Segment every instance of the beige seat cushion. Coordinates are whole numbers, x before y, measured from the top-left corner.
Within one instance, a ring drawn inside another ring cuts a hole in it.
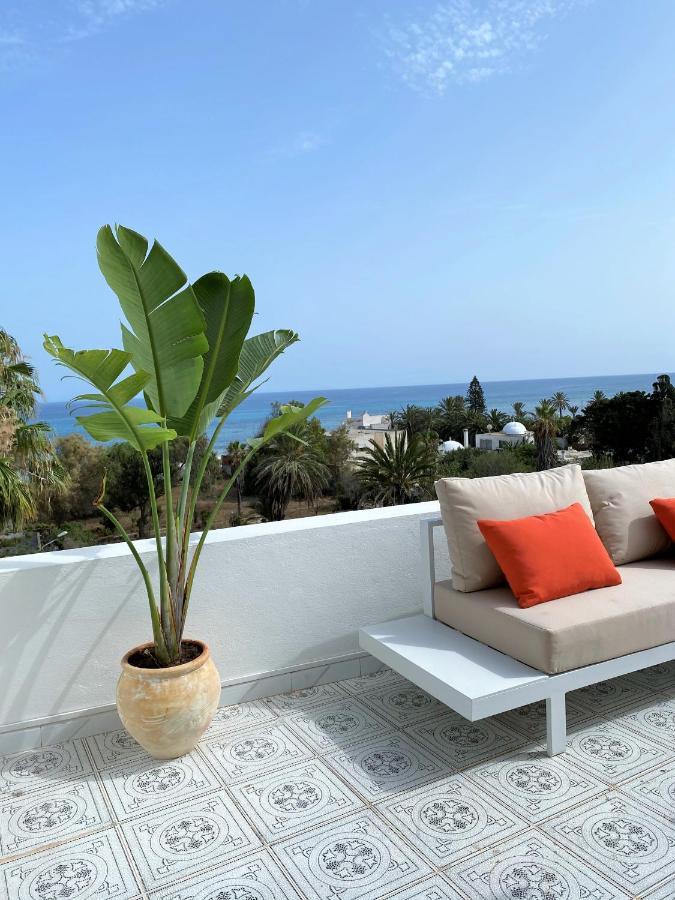
[[[592,520],[592,513],[580,467],[576,465],[567,465],[544,472],[483,477],[473,479],[457,477],[440,479],[435,485],[438,496],[452,564],[452,579],[455,590],[470,592],[481,590],[503,583],[504,576],[476,524],[479,519],[507,520],[554,512],[579,501]]]
[[[601,470],[585,470],[583,475],[594,516],[597,531],[616,566],[652,556],[664,550],[669,544],[668,536],[656,517],[648,502],[653,499],[675,497],[675,458],[667,461],[633,465]]]
[[[522,609],[517,604],[508,588],[494,588],[469,595],[455,590],[449,581],[436,583],[434,597],[436,618],[471,637],[544,672],[558,673],[621,656],[675,640],[675,558],[657,558],[629,564],[621,569],[622,585],[599,589]]]

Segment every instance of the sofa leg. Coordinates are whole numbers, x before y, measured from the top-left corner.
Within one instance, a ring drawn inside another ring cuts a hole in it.
[[[550,757],[564,752],[566,748],[566,724],[565,693],[556,693],[551,697],[546,699],[547,725],[547,752]]]

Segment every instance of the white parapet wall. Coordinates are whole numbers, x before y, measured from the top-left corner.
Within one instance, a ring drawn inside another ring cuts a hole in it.
[[[346,662],[359,658],[357,633],[360,626],[420,611],[422,601],[419,518],[438,513],[437,502],[353,512],[219,530],[209,534],[195,584],[186,634],[207,640],[226,687],[267,678],[268,694],[303,683],[289,675],[322,665],[348,678]],[[147,602],[139,573],[126,546],[116,545],[0,559],[0,736],[20,729],[44,727],[72,718],[113,709],[120,657],[129,648],[150,638]],[[153,542],[136,543],[146,562],[153,560]],[[448,563],[441,533],[438,543],[442,574]]]

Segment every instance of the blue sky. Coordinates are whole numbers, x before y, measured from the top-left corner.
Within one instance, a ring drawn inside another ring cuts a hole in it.
[[[73,348],[119,345],[118,307],[97,270],[93,241],[99,224],[117,221],[160,239],[193,279],[211,268],[250,274],[257,292],[257,330],[293,326],[303,339],[277,366],[271,387],[278,390],[464,381],[476,371],[483,380],[672,370],[675,323],[675,56],[675,4],[666,0],[453,0],[437,2],[391,0],[5,0],[0,10],[0,159],[3,292],[1,325],[13,332],[37,364],[49,400],[70,395],[41,348],[41,332],[57,333]]]

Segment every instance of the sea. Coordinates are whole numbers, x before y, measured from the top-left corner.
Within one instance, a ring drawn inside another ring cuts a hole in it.
[[[320,389],[309,391],[257,392],[233,413],[220,435],[216,449],[221,452],[230,441],[237,440],[243,442],[255,436],[276,402],[286,403],[290,400],[305,402],[319,395],[327,398],[328,404],[317,413],[325,428],[334,429],[344,421],[349,410],[355,418],[366,411],[372,414],[388,413],[408,405],[433,406],[442,398],[466,393],[467,383],[400,386],[344,389]],[[509,413],[514,402],[521,401],[529,411],[543,398],[550,397],[556,390],[565,392],[571,404],[581,408],[597,390],[602,390],[608,397],[622,391],[641,390],[650,391],[656,376],[655,374],[643,374],[481,382],[488,409],[494,408]],[[75,432],[86,435],[75,419],[76,410],[71,410],[64,402],[46,402],[40,405],[39,418],[49,424],[58,437]]]

